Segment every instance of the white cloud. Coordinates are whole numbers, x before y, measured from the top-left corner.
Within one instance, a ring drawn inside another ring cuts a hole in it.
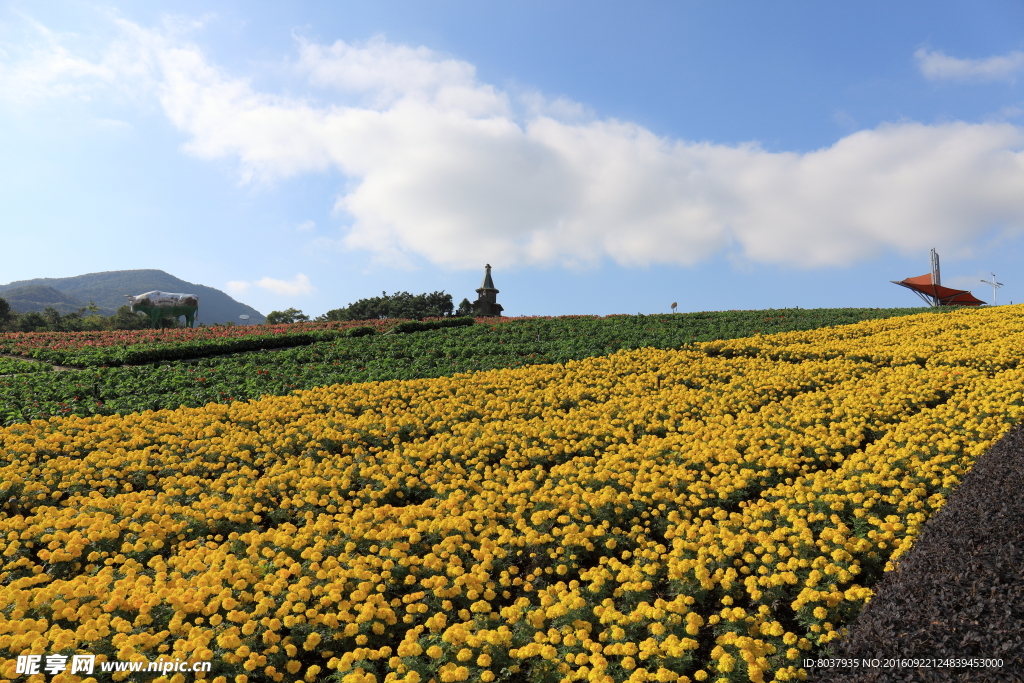
[[[292,91],[313,86],[307,98],[258,91],[246,78],[228,74],[177,34],[148,30],[122,21],[122,43],[145,55],[147,91],[154,93],[171,122],[187,135],[186,152],[207,159],[237,159],[243,181],[269,182],[298,174],[339,170],[349,178],[334,208],[350,222],[340,248],[368,250],[377,260],[409,264],[421,259],[448,268],[477,268],[486,261],[502,268],[531,265],[585,266],[609,259],[629,267],[659,263],[689,265],[723,252],[751,261],[812,267],[848,264],[890,250],[906,253],[934,247],[967,251],[979,237],[1019,231],[1024,225],[1024,129],[1005,122],[924,124],[904,122],[852,133],[828,147],[805,153],[766,151],[754,143],[736,146],[668,139],[630,122],[598,119],[581,105],[532,93],[515,97],[478,80],[472,65],[429,50],[392,44],[379,36],[364,43],[320,45],[299,39]],[[314,291],[304,274],[289,282],[264,278],[255,284],[280,294],[297,295]]]
[[[1015,76],[1024,70],[1024,52],[1013,51],[1005,55],[988,57],[984,59],[962,59],[949,56],[941,51],[933,51],[926,48],[921,48],[913,53],[921,73],[930,80],[981,81],[1013,81]]]
[[[832,120],[839,126],[849,132],[857,131],[860,127],[856,121],[847,111],[840,109],[833,110]]]
[[[291,282],[287,281],[274,279],[269,277],[264,277],[254,284],[260,287],[280,295],[296,296],[312,294],[315,290],[309,279],[306,275],[299,273]]]
[[[404,99],[430,100],[441,103],[447,108],[459,108],[475,112],[486,112],[507,107],[507,97],[492,87],[480,84],[475,80],[475,67],[465,62],[445,57],[425,47],[414,48],[388,43],[383,36],[379,35],[367,41],[350,45],[340,40],[329,46],[318,45],[299,38],[300,53],[299,68],[307,74],[311,83],[349,95],[363,95],[365,105],[380,110]]]
[[[250,283],[243,281],[230,281],[226,283],[225,287],[230,294],[234,296],[244,295],[250,287]]]
[[[314,230],[316,227],[316,222],[311,220],[307,220],[295,226],[298,231],[306,232]]]
[[[280,280],[268,277],[264,277],[254,283],[243,281],[232,281],[227,283],[225,287],[229,293],[236,296],[244,294],[250,290],[253,285],[280,295],[294,296],[309,295],[315,293],[315,288],[305,274],[300,273],[291,281]]]
[[[166,87],[171,116],[191,137],[189,149],[208,158],[237,157],[247,178],[272,178],[336,167],[355,180],[335,206],[353,220],[342,244],[398,264],[417,256],[444,267],[477,267],[481,264],[582,266],[609,258],[623,265],[692,264],[729,249],[753,261],[814,266],[845,264],[891,249],[907,252],[932,246],[965,247],[990,228],[1018,229],[1024,225],[1024,134],[1008,124],[892,124],[851,134],[832,146],[804,154],[767,152],[756,145],[729,146],[664,139],[635,124],[610,120],[565,121],[545,114],[515,112],[490,86],[478,86],[480,97],[446,95],[445,87],[466,89],[471,68],[421,69],[426,75],[410,81],[408,97],[397,97],[395,70],[384,68],[379,85],[389,104],[369,106],[315,105],[253,91],[246,82],[223,75],[194,53],[178,61]],[[375,42],[369,55],[337,43],[330,51],[303,47],[305,70],[347,74],[345,60],[385,62],[385,45]],[[360,70],[359,91],[372,90],[368,73]],[[408,48],[392,46],[397,61],[411,58]],[[415,51],[416,59],[442,60],[431,52]],[[339,88],[353,79],[338,76]]]
[[[546,97],[538,91],[532,90],[521,93],[516,99],[518,103],[523,106],[526,114],[531,117],[545,116],[564,121],[581,121],[595,119],[595,114],[592,109],[580,103],[575,102],[563,97],[552,99]]]
[[[157,44],[166,46],[169,36],[145,30],[131,23],[110,15],[109,20],[117,32],[116,37],[105,41],[91,36],[58,33],[27,17],[19,27],[22,33],[20,41],[10,41],[7,45],[10,49],[0,54],[0,101],[25,106],[52,99],[91,101],[113,94],[123,99],[134,100],[149,94],[148,86],[156,78],[154,57]]]
[[[1001,108],[992,119],[999,120],[1003,120],[1016,118],[1024,114],[1024,109],[1015,105],[1009,105]]]

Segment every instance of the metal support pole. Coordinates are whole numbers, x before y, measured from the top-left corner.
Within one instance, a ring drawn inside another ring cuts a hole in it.
[[[1003,283],[997,282],[995,274],[991,273],[992,280],[990,281],[982,279],[981,282],[991,285],[993,288],[993,305],[997,305],[997,289],[1003,285]]]

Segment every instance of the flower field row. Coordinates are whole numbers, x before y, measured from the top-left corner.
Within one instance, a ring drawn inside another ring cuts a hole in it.
[[[256,399],[266,395],[286,395],[296,390],[341,383],[439,377],[462,372],[561,362],[643,347],[674,348],[695,342],[742,337],[767,329],[797,330],[905,313],[914,309],[797,309],[781,311],[754,311],[655,316],[568,317],[488,320],[469,327],[411,334],[347,337],[292,349],[206,358],[190,364],[167,362],[154,366],[100,368],[35,377],[0,378],[0,425],[52,416],[108,414],[202,406],[208,403]]]
[[[25,356],[56,364],[94,367],[146,363],[300,345],[341,337],[352,328],[370,326],[380,333],[402,324],[395,318],[369,321],[316,322],[270,325],[192,328],[157,330],[0,333],[0,353]],[[753,332],[774,332],[797,329],[804,329],[916,313],[920,309],[819,309],[815,310],[757,311],[739,311],[687,314],[675,316],[644,316],[648,326],[666,327],[697,341],[744,336]],[[568,316],[560,318],[514,318],[480,319],[490,324],[544,322],[561,326],[614,325],[633,316],[612,316],[603,320],[594,316]]]
[[[86,651],[121,659],[211,660],[216,681],[428,681],[763,681],[802,678],[799,659],[835,640],[869,597],[873,586],[984,450],[1024,413],[1023,371],[1017,368],[1024,327],[1020,306],[872,321],[836,328],[699,344],[680,350],[637,349],[579,361],[416,380],[330,386],[260,400],[137,414],[36,421],[0,429],[0,558],[0,676],[11,679],[17,654]]]
[[[16,332],[0,334],[0,353],[19,355],[57,364],[87,366],[113,366],[201,356],[312,343],[345,335],[351,328],[370,326],[382,332],[400,322],[394,320],[308,323],[140,330],[46,332]]]

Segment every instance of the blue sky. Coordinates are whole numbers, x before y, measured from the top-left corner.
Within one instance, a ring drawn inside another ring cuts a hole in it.
[[[507,315],[599,314],[706,310],[841,306],[913,306],[920,301],[888,281],[927,272],[929,248],[940,250],[944,284],[966,288],[991,303],[990,271],[1004,283],[998,302],[1024,301],[1017,265],[1024,247],[1024,5],[1008,2],[725,2],[312,2],[42,3],[11,1],[0,7],[0,209],[5,253],[0,282],[132,268],[160,268],[184,279],[223,289],[264,313],[293,306],[314,315],[384,291],[444,291],[472,299],[489,262]]]

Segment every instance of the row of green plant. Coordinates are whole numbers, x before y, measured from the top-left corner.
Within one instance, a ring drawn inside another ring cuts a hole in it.
[[[45,376],[0,377],[0,419],[9,424],[57,415],[108,415],[251,399],[332,384],[448,376],[462,372],[562,362],[643,347],[676,348],[687,343],[744,337],[759,333],[812,329],[873,319],[920,313],[927,309],[911,309],[797,309],[680,314],[676,315],[504,319],[487,324],[422,331],[414,334],[366,334],[276,351],[263,351],[202,359],[194,362],[164,362],[145,366],[93,369],[55,373]],[[407,327],[424,324],[406,323]]]
[[[122,331],[37,332],[0,335],[0,353],[22,356],[60,365],[91,367],[133,365],[267,349],[299,346],[344,337],[386,331],[399,325],[399,321],[375,320],[371,321],[244,326],[234,326]],[[465,319],[471,325],[474,319]]]
[[[5,375],[49,371],[53,369],[49,364],[9,358],[0,357],[0,375]]]

